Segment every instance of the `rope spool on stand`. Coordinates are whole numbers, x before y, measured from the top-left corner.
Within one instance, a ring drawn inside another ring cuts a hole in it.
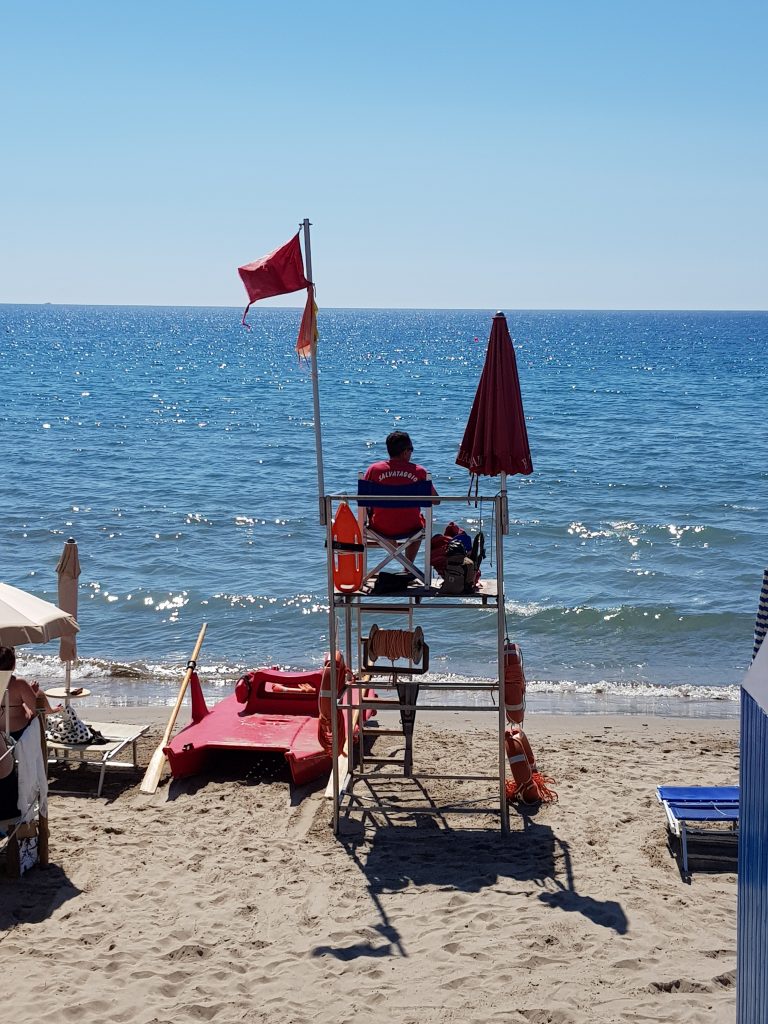
[[[374,665],[378,658],[384,658],[392,662],[392,669],[376,668],[377,672],[391,672],[392,682],[397,691],[400,705],[400,719],[405,743],[404,758],[404,776],[409,777],[412,773],[413,758],[412,745],[416,711],[415,706],[418,700],[419,684],[410,679],[402,681],[398,678],[398,673],[412,675],[417,669],[397,669],[393,663],[398,660],[406,659],[414,665],[423,664],[422,673],[428,669],[428,647],[424,640],[423,630],[417,626],[412,632],[407,630],[383,630],[373,623],[366,642],[367,661]]]
[[[421,663],[425,647],[423,630],[418,625],[414,631],[391,629],[393,630],[381,629],[375,623],[370,628],[368,640],[368,654],[371,662],[375,663],[380,656],[394,662],[399,659],[408,659],[417,665]]]

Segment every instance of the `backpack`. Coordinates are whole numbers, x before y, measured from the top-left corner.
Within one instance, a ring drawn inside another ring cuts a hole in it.
[[[445,556],[445,567],[443,571],[443,583],[440,593],[448,595],[458,595],[472,592],[475,587],[477,574],[475,565],[471,558],[467,557],[466,549],[461,541],[455,540],[448,545]]]
[[[431,563],[436,572],[443,578],[441,593],[448,595],[455,595],[474,592],[480,577],[480,566],[485,556],[485,543],[482,531],[471,540],[468,534],[451,522],[446,529],[446,534],[435,534],[431,541]]]
[[[465,530],[458,526],[455,522],[451,521],[445,528],[444,535],[452,540],[458,540],[463,544],[466,554],[471,557],[472,544],[473,544],[472,538],[467,534]]]

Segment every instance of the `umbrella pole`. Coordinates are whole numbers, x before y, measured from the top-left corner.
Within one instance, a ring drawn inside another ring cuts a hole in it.
[[[71,662],[67,661],[65,664],[65,706],[69,708],[70,702],[71,678]]]
[[[501,471],[500,476],[501,514],[501,531],[503,535],[509,535],[509,516],[507,486],[507,474]]]
[[[320,525],[325,525],[326,519],[324,496],[325,495],[322,444],[320,412],[319,387],[317,360],[317,343],[313,338],[310,355],[313,399],[316,456],[317,466],[319,519]],[[312,282],[312,271],[310,237],[310,222],[306,217],[302,223],[304,234],[304,241],[306,272],[307,279]]]

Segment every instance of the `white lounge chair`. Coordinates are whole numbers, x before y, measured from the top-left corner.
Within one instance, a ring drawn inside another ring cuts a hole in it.
[[[49,764],[83,764],[98,768],[100,772],[96,795],[101,796],[106,769],[111,768],[119,770],[138,770],[137,751],[137,740],[148,731],[149,725],[89,722],[91,728],[102,735],[107,742],[80,744],[68,743],[48,738]],[[124,753],[130,753],[131,761],[119,758]]]

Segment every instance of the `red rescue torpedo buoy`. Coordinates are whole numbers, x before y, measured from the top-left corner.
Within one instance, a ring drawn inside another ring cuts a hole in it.
[[[332,527],[333,569],[334,585],[337,591],[344,593],[353,593],[361,588],[363,577],[364,549],[361,530],[356,517],[347,503],[342,501],[339,506]]]

